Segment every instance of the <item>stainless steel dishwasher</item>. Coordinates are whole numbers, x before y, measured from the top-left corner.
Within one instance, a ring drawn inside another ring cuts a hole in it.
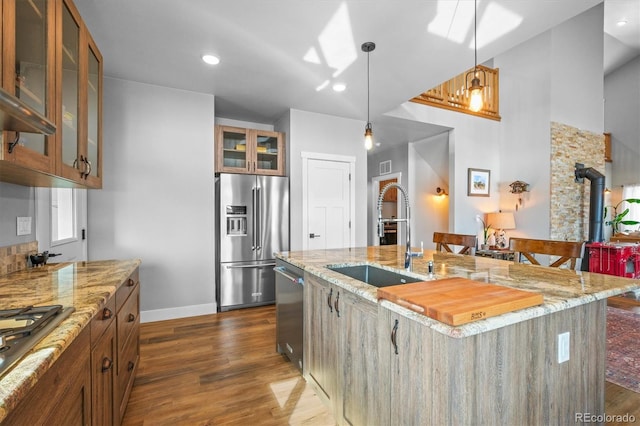
[[[276,273],[276,346],[277,352],[283,354],[302,372],[303,362],[303,299],[304,287],[303,270],[280,259],[276,259],[276,265],[274,269]]]

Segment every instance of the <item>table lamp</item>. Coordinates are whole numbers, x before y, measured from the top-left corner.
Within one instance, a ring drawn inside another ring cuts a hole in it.
[[[514,216],[512,212],[498,212],[496,213],[488,213],[486,223],[490,224],[492,228],[497,230],[495,235],[496,239],[496,247],[503,249],[508,247],[508,240],[504,231],[516,228]]]

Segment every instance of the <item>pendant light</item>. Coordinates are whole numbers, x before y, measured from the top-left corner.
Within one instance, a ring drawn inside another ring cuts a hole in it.
[[[475,52],[474,70],[466,74],[465,80],[468,85],[469,80],[469,76],[473,76],[470,87],[468,89],[470,98],[469,107],[471,111],[477,112],[481,110],[483,106],[483,91],[484,87],[480,84],[479,72],[483,74],[483,82],[486,82],[486,74],[484,70],[479,70],[477,66],[477,0],[474,0],[474,54]]]
[[[367,53],[367,121],[364,134],[365,138],[365,148],[368,150],[372,149],[373,145],[373,137],[372,126],[369,115],[370,113],[370,95],[369,90],[370,88],[369,53],[375,49],[375,43],[371,42],[364,42],[361,47],[362,51]]]

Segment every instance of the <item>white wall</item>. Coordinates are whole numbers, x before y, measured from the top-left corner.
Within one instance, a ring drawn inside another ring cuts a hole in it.
[[[30,242],[36,240],[35,203],[35,193],[34,188],[18,185],[8,183],[0,182],[0,247]],[[32,217],[32,230],[31,234],[22,236],[17,236],[17,216],[24,217]]]
[[[367,159],[363,139],[364,128],[366,123],[360,120],[356,120],[292,109],[287,116],[275,126],[279,130],[289,125],[290,130],[288,136],[290,153],[288,160],[290,173],[291,245],[291,250],[300,250],[302,246],[302,166],[301,151],[350,156],[356,157],[354,180],[355,186],[355,241],[352,245],[356,247],[367,245]]]
[[[392,116],[445,126],[453,129],[449,134],[450,153],[449,184],[449,207],[454,214],[448,227],[451,232],[466,234],[477,234],[481,228],[475,220],[476,215],[498,210],[499,198],[497,189],[500,175],[499,146],[499,123],[495,121],[415,103],[408,102],[387,114]],[[487,169],[491,171],[490,197],[467,197],[467,168]]]
[[[522,194],[522,203],[514,214],[517,229],[508,232],[510,236],[521,236],[547,239],[550,235],[550,178],[551,162],[550,139],[550,123],[554,121],[598,133],[603,131],[603,5],[601,4],[494,58],[494,66],[500,68],[500,106],[502,119],[500,127],[500,152],[502,181],[500,185],[500,209],[504,211],[515,211],[519,196],[510,193],[508,184],[516,180],[524,181],[530,184],[530,192]]]
[[[603,112],[604,90],[603,70],[604,30],[604,3],[600,3],[592,8],[555,27],[550,31],[552,36],[550,53],[551,75],[551,120],[596,133],[602,133],[604,118]]]
[[[89,260],[140,258],[141,300],[142,320],[147,321],[215,312],[214,251],[214,100],[214,96],[110,78],[104,78],[103,153],[104,178],[102,191],[89,191],[88,200],[89,220]]]
[[[412,222],[411,226],[412,238],[412,245],[418,247],[422,241],[425,248],[436,248],[433,239],[433,232],[449,232],[449,196],[441,196],[436,194],[436,188],[440,187],[449,192],[448,175],[442,177],[438,172],[439,167],[445,162],[445,169],[448,173],[448,132],[417,142],[408,144],[409,174],[409,191],[412,204]]]
[[[499,122],[408,102],[388,114],[395,116],[454,128],[450,135],[451,163],[449,204],[454,217],[449,230],[458,233],[480,233],[474,215],[499,210],[514,211],[518,197],[509,192],[509,183],[519,179],[531,183],[531,192],[523,194],[523,205],[515,215],[517,229],[508,233],[512,236],[520,235],[543,238],[549,238],[550,138],[550,122],[555,121],[594,132],[603,132],[603,70],[603,5],[601,4],[493,59],[494,66],[500,69],[500,112],[503,120]],[[491,170],[491,197],[467,197],[467,169],[471,167]]]
[[[622,185],[640,183],[640,138],[640,56],[607,75],[604,82],[605,100],[605,132],[611,133],[612,143],[612,176],[611,185],[617,189]]]

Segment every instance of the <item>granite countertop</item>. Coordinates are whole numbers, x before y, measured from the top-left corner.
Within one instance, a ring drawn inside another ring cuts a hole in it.
[[[0,376],[0,423],[26,393],[30,390],[93,317],[104,303],[115,293],[118,287],[141,263],[139,259],[130,260],[113,260],[52,264],[0,276],[0,309],[9,309],[33,305],[61,305],[75,308],[74,312],[10,369]]]
[[[277,253],[276,257],[291,263],[314,275],[340,286],[370,301],[378,303],[377,288],[326,268],[327,265],[345,266],[350,265],[369,264],[397,271],[428,281],[427,261],[434,260],[435,279],[459,277],[530,291],[543,293],[544,301],[542,305],[511,312],[458,326],[450,326],[386,300],[379,301],[383,306],[454,338],[461,338],[478,334],[523,321],[617,295],[640,288],[640,280],[586,272],[515,263],[511,261],[425,250],[424,258],[413,258],[413,272],[405,271],[403,267],[405,247],[398,245],[340,249],[288,252]]]

